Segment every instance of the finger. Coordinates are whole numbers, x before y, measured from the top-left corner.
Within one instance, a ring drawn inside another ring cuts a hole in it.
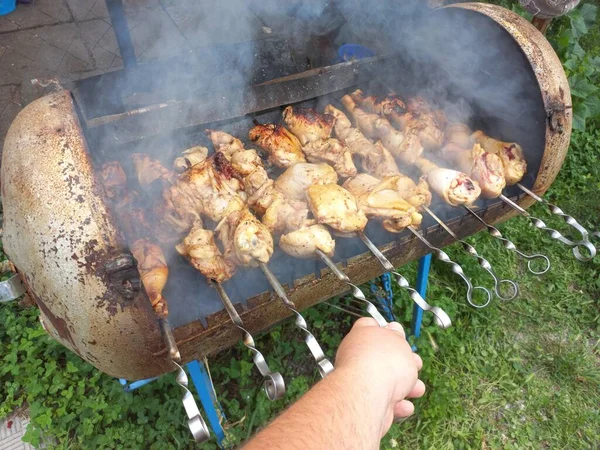
[[[379,326],[376,321],[372,318],[368,317],[364,317],[360,318],[354,323],[353,328],[369,327],[378,326]]]
[[[407,396],[407,398],[419,398],[423,396],[426,390],[425,384],[420,380],[417,380],[416,384],[415,385],[411,391]]]
[[[397,322],[390,322],[389,324],[388,322],[387,328],[390,330],[395,331],[401,334],[404,338],[406,337],[404,329],[401,324],[400,324]]]
[[[413,357],[418,370],[420,371],[422,369],[423,363],[422,359],[418,354],[414,353],[413,352]]]
[[[408,417],[413,414],[415,409],[413,403],[407,400],[402,400],[395,405],[394,410],[394,415],[395,419],[399,419]]]

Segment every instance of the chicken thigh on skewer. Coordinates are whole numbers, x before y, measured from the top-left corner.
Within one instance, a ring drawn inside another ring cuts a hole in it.
[[[249,139],[254,142],[268,154],[268,160],[274,165],[281,168],[286,168],[298,163],[306,162],[299,140],[289,131],[281,125],[269,124],[257,125],[249,131]]]
[[[485,151],[499,156],[502,162],[507,185],[511,186],[521,181],[527,169],[527,164],[521,146],[515,143],[504,142],[499,140],[494,139],[484,134],[483,131],[475,131],[471,136],[473,140],[482,146]]]

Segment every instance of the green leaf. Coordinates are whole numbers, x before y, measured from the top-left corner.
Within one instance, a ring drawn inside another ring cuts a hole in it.
[[[583,102],[583,105],[587,110],[590,118],[600,116],[600,97],[597,95],[588,96]]]
[[[570,15],[570,20],[573,37],[576,39],[587,34],[588,28],[584,19],[577,10],[575,14]]]
[[[581,130],[581,131],[585,130],[586,124],[586,120],[589,115],[589,109],[584,105],[580,104],[574,106],[573,111],[573,128],[577,130]]]
[[[586,54],[584,50],[578,42],[575,42],[575,43],[570,51],[571,55],[576,57],[581,60],[585,57]]]
[[[584,20],[587,26],[589,27],[593,26],[596,18],[597,12],[598,7],[590,3],[584,3],[579,9],[580,14]]]
[[[592,84],[586,79],[580,76],[574,76],[569,79],[571,91],[571,95],[581,98],[585,98],[599,89],[598,87]]]

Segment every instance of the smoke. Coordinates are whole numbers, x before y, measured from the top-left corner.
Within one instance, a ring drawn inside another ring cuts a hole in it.
[[[431,12],[423,0],[383,1],[349,0],[325,1],[236,0],[210,3],[187,0],[172,13],[186,43],[180,54],[159,62],[142,64],[128,72],[81,83],[83,116],[90,118],[141,108],[164,102],[176,105],[147,115],[148,119],[119,121],[112,125],[90,129],[88,133],[98,163],[117,158],[134,178],[128,156],[135,151],[147,153],[169,167],[180,152],[191,146],[202,145],[212,148],[202,131],[208,127],[228,132],[248,143],[247,136],[253,118],[263,123],[281,121],[280,108],[222,121],[217,110],[232,110],[248,101],[245,95],[256,84],[307,70],[340,62],[337,51],[341,44],[360,44],[388,58],[387,66],[362,88],[369,93],[384,94],[392,90],[404,96],[422,95],[445,110],[450,119],[467,123],[492,135],[521,143],[526,150],[530,168],[529,182],[537,171],[544,146],[544,114],[537,82],[523,53],[502,27],[478,13],[453,8]],[[176,327],[207,316],[222,309],[217,293],[184,261],[176,255],[170,262],[171,274],[165,295],[169,301],[172,325]],[[269,265],[283,283],[291,283],[300,277],[318,273],[325,266],[315,260],[295,260],[277,251]],[[267,290],[269,286],[259,270],[239,268],[237,274],[225,286],[235,303]],[[337,239],[337,258],[344,260],[367,251],[359,239]],[[378,246],[396,240],[398,236],[387,233],[377,224],[370,224],[367,231]],[[337,103],[343,92],[338,92],[304,104],[321,110],[329,102]],[[146,51],[148,55],[164,55],[165,42],[158,38]],[[214,123],[195,124],[186,102]],[[441,218],[450,219],[461,212],[437,204]],[[424,226],[434,223],[426,219]]]

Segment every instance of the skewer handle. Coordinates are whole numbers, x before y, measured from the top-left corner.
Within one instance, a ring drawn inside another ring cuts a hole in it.
[[[256,347],[255,342],[252,336],[244,327],[241,319],[223,287],[220,283],[215,283],[216,289],[220,297],[222,302],[232,321],[243,333],[243,343],[253,354],[253,360],[254,364],[264,378],[264,388],[268,398],[272,401],[280,399],[285,395],[285,381],[279,372],[272,372],[269,367],[263,355]]]
[[[576,219],[571,216],[564,213],[561,208],[549,202],[543,198],[539,196],[527,188],[520,183],[517,183],[517,186],[527,194],[533,198],[538,202],[543,204],[547,206],[551,213],[560,217],[569,225],[579,232],[582,238],[581,241],[589,241],[589,232],[582,225],[578,223]]]
[[[423,209],[430,214],[433,219],[458,242],[469,255],[477,259],[479,266],[486,270],[492,278],[494,282],[494,290],[497,297],[506,301],[514,299],[518,294],[518,286],[514,281],[506,279],[499,279],[493,270],[491,265],[488,260],[478,254],[477,250],[469,243],[461,239],[432,211],[426,206],[426,205],[422,205]],[[505,284],[509,286],[509,293],[507,296],[503,296],[500,286],[501,284]]]
[[[188,378],[184,370],[177,362],[173,361],[173,363],[177,368],[176,382],[182,389],[184,393],[182,398],[182,402],[188,418],[188,426],[196,442],[201,443],[207,441],[210,437],[210,433],[206,423],[203,418],[195,401],[193,396],[188,387]]]
[[[367,313],[377,322],[379,326],[383,327],[387,326],[388,323],[377,309],[365,296],[360,288],[352,283],[349,278],[344,272],[340,270],[330,257],[317,248],[316,253],[338,279],[350,286],[352,297],[364,305],[365,305]]]
[[[529,255],[524,253],[517,249],[515,244],[511,241],[505,238],[498,229],[486,222],[469,207],[462,205],[465,209],[479,220],[486,228],[489,234],[494,238],[500,241],[506,249],[515,253],[527,261],[528,270],[535,275],[541,275],[545,273],[550,269],[551,265],[549,258],[542,254]],[[537,260],[543,261],[543,265],[540,270],[535,270],[533,264]]]
[[[274,289],[278,296],[289,310],[295,315],[295,325],[304,334],[305,342],[311,353],[317,363],[318,369],[321,376],[323,378],[334,370],[334,366],[326,357],[319,343],[312,333],[308,330],[308,326],[303,316],[298,311],[295,305],[287,296],[285,291],[276,277],[266,264],[260,262],[259,266]]]
[[[476,308],[483,308],[489,305],[492,299],[492,294],[488,289],[481,286],[474,286],[459,264],[451,260],[449,256],[442,250],[434,246],[417,231],[413,227],[408,227],[408,230],[432,251],[438,260],[450,265],[452,272],[461,277],[467,286],[467,300],[470,305]],[[476,290],[480,290],[484,292],[487,300],[481,304],[473,302],[473,294]]]
[[[164,341],[167,348],[170,359],[176,362],[181,362],[181,357],[174,337],[173,332],[167,317],[163,317],[158,319],[159,327]]]
[[[451,321],[448,315],[439,307],[429,305],[416,290],[411,287],[407,279],[394,270],[395,269],[391,263],[373,242],[362,232],[360,232],[359,236],[364,243],[387,271],[394,275],[395,280],[399,287],[408,290],[411,298],[415,304],[425,311],[431,312],[434,316],[434,321],[440,328],[445,329],[451,326]]]
[[[597,252],[595,246],[588,241],[573,241],[567,238],[558,231],[554,229],[547,227],[545,223],[540,219],[531,215],[527,211],[505,196],[500,194],[499,198],[532,222],[535,227],[541,230],[546,231],[551,238],[571,247],[574,255],[579,261],[588,261],[594,258]]]

